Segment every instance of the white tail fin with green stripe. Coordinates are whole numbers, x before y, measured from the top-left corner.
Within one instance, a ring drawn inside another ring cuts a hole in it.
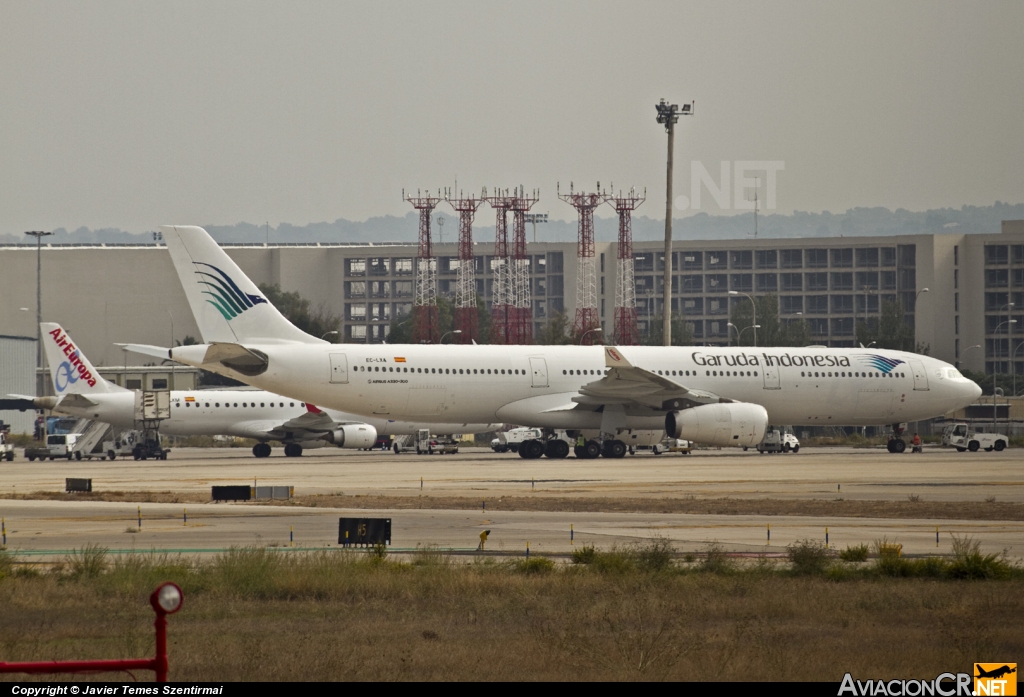
[[[284,341],[320,344],[321,340],[304,333],[287,320],[262,294],[257,287],[216,243],[203,228],[194,226],[162,226],[161,230],[196,321],[205,343],[224,342],[274,343]]]

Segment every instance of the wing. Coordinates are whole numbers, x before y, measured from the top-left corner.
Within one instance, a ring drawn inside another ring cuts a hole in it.
[[[340,426],[355,422],[342,422],[336,421],[314,405],[306,403],[306,413],[283,422],[259,421],[252,421],[238,424],[234,430],[245,433],[247,437],[278,440],[288,439],[293,440],[303,440],[319,438]]]
[[[675,410],[699,405],[735,401],[710,392],[689,388],[666,377],[632,365],[617,347],[605,347],[607,374],[600,379],[582,386],[578,396],[571,398],[581,408],[595,408],[608,404],[639,405],[659,410]]]

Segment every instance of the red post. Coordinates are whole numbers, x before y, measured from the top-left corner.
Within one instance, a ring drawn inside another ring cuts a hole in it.
[[[166,640],[167,615],[176,612],[180,609],[183,599],[181,588],[171,582],[164,582],[150,595],[150,603],[156,614],[154,625],[156,633],[156,657],[149,659],[94,660],[66,661],[14,662],[0,662],[0,673],[26,673],[31,674],[54,673],[69,673],[93,671],[110,672],[142,669],[155,671],[157,682],[167,682],[168,662]]]

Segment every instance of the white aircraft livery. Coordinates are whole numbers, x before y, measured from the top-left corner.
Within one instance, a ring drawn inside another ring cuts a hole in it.
[[[287,456],[301,456],[303,449],[323,447],[330,444],[345,448],[371,448],[379,434],[395,435],[416,433],[424,424],[393,421],[383,418],[368,419],[329,409],[321,409],[310,403],[259,390],[246,389],[170,391],[170,417],[161,423],[160,432],[167,435],[226,435],[258,439],[252,453],[257,457],[268,457],[272,451],[268,441],[281,441]],[[103,379],[61,326],[55,323],[41,323],[40,328],[47,359],[51,368],[55,397],[21,397],[57,413],[100,421],[122,428],[133,428],[136,421],[136,392],[118,386]],[[495,429],[497,424],[442,424],[431,429],[436,433],[477,433]]]
[[[669,436],[714,445],[753,446],[762,440],[768,423],[794,425],[863,425],[898,424],[934,417],[973,403],[982,390],[947,363],[922,355],[892,350],[814,347],[788,348],[415,345],[330,344],[304,333],[287,321],[201,227],[163,226],[163,236],[206,344],[165,349],[141,347],[132,348],[227,375],[267,390],[349,412],[420,421],[500,421],[544,429],[545,436],[521,447],[524,457],[565,457],[570,449],[566,441],[553,437],[555,429],[595,432],[599,435],[576,449],[579,457],[622,457],[626,448],[619,435],[631,429],[665,428]]]

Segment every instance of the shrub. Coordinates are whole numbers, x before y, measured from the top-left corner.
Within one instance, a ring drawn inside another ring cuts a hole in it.
[[[555,568],[555,564],[551,559],[544,557],[538,557],[534,557],[516,560],[511,563],[512,568],[516,571],[527,574],[543,574],[552,572]]]
[[[867,561],[869,553],[869,548],[867,544],[861,544],[854,546],[847,546],[847,548],[839,553],[840,559],[847,562],[862,562]]]
[[[698,565],[698,569],[704,572],[713,573],[729,573],[734,569],[734,565],[727,555],[723,547],[716,542],[707,543],[703,558]]]
[[[661,572],[671,568],[674,549],[670,539],[658,536],[646,542],[635,545],[631,552],[636,565],[639,570],[649,572]]]
[[[595,547],[592,545],[584,545],[574,549],[572,553],[571,560],[572,564],[581,565],[587,565],[593,563],[597,553]]]
[[[605,573],[626,573],[634,571],[636,567],[633,555],[614,546],[610,551],[604,552],[596,552],[590,566],[598,571]]]
[[[66,556],[65,565],[70,576],[76,578],[96,578],[106,570],[108,549],[97,544],[90,543]]]
[[[975,541],[970,537],[961,537],[953,535],[952,549],[953,559],[948,568],[948,573],[952,578],[965,579],[995,579],[1008,577],[1011,572],[1011,566],[1005,559],[1005,555],[997,553],[983,555],[980,551],[980,541]]]
[[[831,564],[831,555],[828,549],[821,541],[806,539],[795,542],[788,547],[788,556],[791,563],[793,573],[799,575],[822,575]]]

